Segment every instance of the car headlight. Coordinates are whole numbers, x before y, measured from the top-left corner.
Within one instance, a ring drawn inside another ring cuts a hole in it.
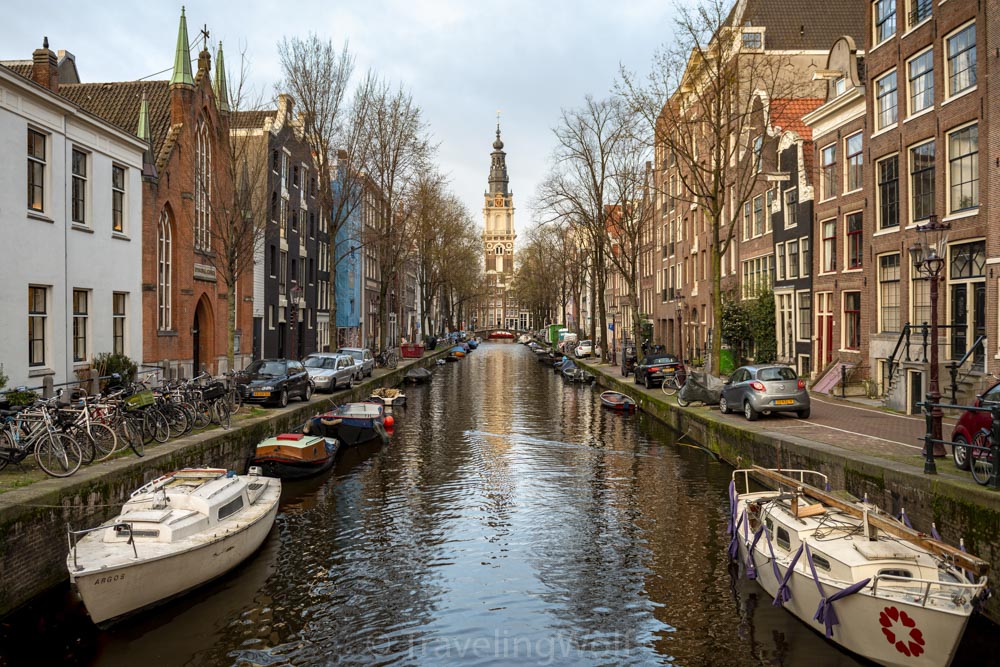
[[[274,387],[270,385],[265,385],[263,386],[258,387],[255,389],[262,391],[273,391]]]

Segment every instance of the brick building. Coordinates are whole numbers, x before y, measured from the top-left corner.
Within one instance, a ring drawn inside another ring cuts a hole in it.
[[[240,367],[249,357],[249,346],[242,343],[251,326],[252,276],[247,271],[234,294],[230,295],[216,269],[213,246],[213,205],[231,198],[231,184],[227,165],[230,122],[223,70],[215,74],[222,87],[218,95],[212,84],[211,60],[206,39],[197,61],[197,70],[192,72],[186,18],[181,12],[173,69],[170,81],[140,81],[78,84],[61,87],[59,93],[98,116],[147,140],[151,145],[151,163],[143,172],[142,279],[143,328],[142,362],[163,367],[167,373],[189,377],[202,370],[225,371],[228,342],[226,310],[228,298],[237,299],[236,324],[236,367]]]

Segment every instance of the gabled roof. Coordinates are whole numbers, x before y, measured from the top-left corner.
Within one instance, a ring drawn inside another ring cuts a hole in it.
[[[869,10],[867,0],[736,0],[725,24],[740,27],[765,27],[764,50],[826,50],[842,35],[851,35],[859,45],[864,43],[866,17]],[[737,17],[737,12],[742,6],[742,13]]]
[[[771,126],[779,127],[784,131],[794,131],[803,141],[812,141],[812,129],[802,121],[803,117],[823,104],[824,100],[820,98],[799,98],[797,99],[776,99],[771,102],[772,113],[770,120]]]
[[[270,109],[266,110],[259,110],[235,112],[230,116],[231,129],[246,129],[263,128],[266,119],[276,117],[278,113],[276,109]]]
[[[138,135],[139,110],[144,92],[147,98],[153,153],[159,163],[160,154],[166,142],[170,128],[170,93],[167,81],[128,81],[124,82],[75,84],[60,85],[59,94],[93,114],[106,120],[132,135]]]
[[[0,61],[0,65],[6,67],[19,76],[30,79],[32,76],[33,61],[29,60],[8,60],[6,61]]]

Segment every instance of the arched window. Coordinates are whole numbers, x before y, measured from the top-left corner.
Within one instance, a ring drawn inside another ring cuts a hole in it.
[[[499,245],[495,247],[494,253],[497,255],[502,255],[503,253],[503,247]]]
[[[208,128],[202,117],[197,123],[196,140],[195,206],[194,242],[195,248],[206,251],[210,250],[211,244],[211,217],[210,213],[211,197],[211,146]]]
[[[171,313],[172,307],[172,297],[171,293],[172,281],[172,231],[168,212],[165,208],[161,213],[159,221],[157,240],[157,321],[159,330],[170,330],[172,325]]]

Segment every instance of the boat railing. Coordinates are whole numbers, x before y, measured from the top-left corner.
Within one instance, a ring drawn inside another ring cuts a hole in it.
[[[104,525],[85,529],[73,530],[67,523],[67,537],[69,550],[73,558],[73,567],[77,572],[81,569],[77,562],[77,546],[79,538],[90,533],[105,530],[110,526]],[[119,521],[114,524],[113,528],[117,528],[117,526],[126,526],[129,531],[129,542],[133,547],[135,557],[138,558],[137,550],[132,535],[132,526],[131,522],[123,522]]]
[[[907,577],[885,574],[877,574],[872,581],[872,595],[878,596],[880,585],[883,590],[882,595],[893,594],[904,595],[911,601],[925,607],[931,602],[938,601],[945,601],[950,604],[961,605],[972,601],[984,590],[986,582],[984,577],[977,583],[956,581],[952,582],[946,581]]]
[[[796,479],[803,484],[807,483],[807,477],[810,485],[825,489],[829,478],[824,474],[816,471],[804,469],[768,469],[772,472],[775,472]],[[739,475],[743,477],[743,489],[742,493],[750,493],[749,479],[752,474],[760,472],[754,469],[738,469],[733,471],[732,476],[732,480],[736,482]]]

